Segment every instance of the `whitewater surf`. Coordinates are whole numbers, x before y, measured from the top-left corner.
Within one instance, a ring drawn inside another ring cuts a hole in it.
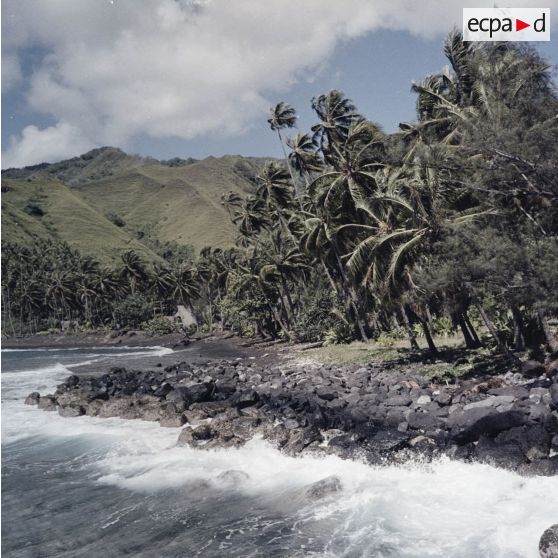
[[[180,428],[161,428],[156,423],[82,416],[69,419],[22,404],[29,391],[50,392],[78,366],[94,361],[106,367],[116,356],[132,358],[169,352],[164,348],[11,351],[3,354],[2,391],[3,509],[2,544],[5,557],[55,556],[60,557],[102,556],[179,557],[195,556],[450,557],[536,558],[540,534],[558,517],[558,481],[552,477],[524,478],[505,470],[444,460],[400,466],[377,467],[333,457],[286,457],[262,440],[253,440],[242,448],[205,451],[175,446]],[[311,490],[312,484],[332,476],[340,481],[340,490],[315,498]]]

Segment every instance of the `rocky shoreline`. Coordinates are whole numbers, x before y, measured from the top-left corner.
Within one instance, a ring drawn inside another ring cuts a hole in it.
[[[555,364],[545,367],[533,364],[525,366],[522,374],[516,372],[466,379],[451,383],[439,378],[428,378],[418,372],[397,370],[380,364],[337,366],[281,364],[272,367],[240,358],[235,360],[211,360],[204,363],[181,363],[146,371],[112,368],[109,373],[95,377],[70,376],[53,394],[41,396],[36,392],[29,395],[25,402],[67,417],[84,415],[158,421],[162,427],[183,427],[176,444],[205,449],[240,446],[255,436],[261,436],[288,454],[334,454],[343,458],[360,459],[372,464],[399,463],[418,458],[424,460],[443,455],[462,460],[482,462],[514,470],[525,475],[558,475],[558,369]]]

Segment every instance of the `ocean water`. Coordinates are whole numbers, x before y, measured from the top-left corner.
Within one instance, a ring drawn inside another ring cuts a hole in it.
[[[255,440],[240,449],[205,451],[174,447],[180,429],[161,428],[155,423],[86,417],[64,418],[23,404],[24,397],[33,390],[47,393],[79,366],[93,362],[106,369],[122,358],[141,358],[170,351],[157,347],[145,349],[93,349],[2,351],[2,556],[7,557],[150,557],[351,557],[537,558],[538,541],[545,528],[558,521],[558,478],[523,478],[511,472],[446,460],[402,467],[375,467],[336,458],[289,458],[260,440]],[[342,491],[322,500],[312,500],[305,492],[311,484],[334,474],[341,480]],[[239,471],[233,481],[222,478],[226,471]]]

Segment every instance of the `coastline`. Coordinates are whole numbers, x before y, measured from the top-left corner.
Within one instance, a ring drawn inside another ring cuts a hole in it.
[[[149,336],[141,331],[129,331],[125,332],[112,332],[108,333],[92,332],[58,333],[49,334],[2,338],[2,349],[34,349],[88,347],[116,347],[120,346],[137,347],[157,346],[170,347],[179,345],[186,337],[182,334],[178,333],[160,336]]]
[[[205,449],[241,446],[254,437],[263,437],[288,455],[332,454],[349,459],[360,459],[373,464],[403,463],[415,459],[427,460],[440,456],[466,461],[487,463],[529,475],[558,475],[558,368],[534,370],[529,377],[516,372],[490,373],[456,379],[450,383],[447,379],[426,376],[420,366],[397,366],[380,363],[356,364],[337,366],[286,358],[289,347],[272,352],[267,348],[243,347],[240,338],[211,338],[201,340],[168,355],[130,361],[121,358],[111,370],[84,367],[49,395],[30,394],[25,402],[67,417],[84,415],[155,421],[163,427],[183,427],[176,444]]]

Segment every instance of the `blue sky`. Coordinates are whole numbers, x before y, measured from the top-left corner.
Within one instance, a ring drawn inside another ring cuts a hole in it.
[[[406,0],[383,2],[355,0],[325,6],[316,0],[273,0],[256,4],[256,0],[210,0],[151,0],[61,1],[35,0],[24,3],[7,0],[3,3],[2,167],[57,160],[79,154],[98,145],[115,145],[131,152],[162,158],[236,154],[260,156],[281,154],[276,137],[266,126],[268,106],[283,99],[298,109],[300,131],[307,131],[315,121],[309,105],[313,96],[334,88],[343,90],[354,101],[361,112],[388,131],[395,131],[399,122],[414,119],[414,97],[410,90],[411,82],[441,69],[446,63],[442,50],[443,38],[460,15],[461,2],[424,2],[421,9]],[[553,64],[558,63],[556,42],[538,43],[537,48]]]

